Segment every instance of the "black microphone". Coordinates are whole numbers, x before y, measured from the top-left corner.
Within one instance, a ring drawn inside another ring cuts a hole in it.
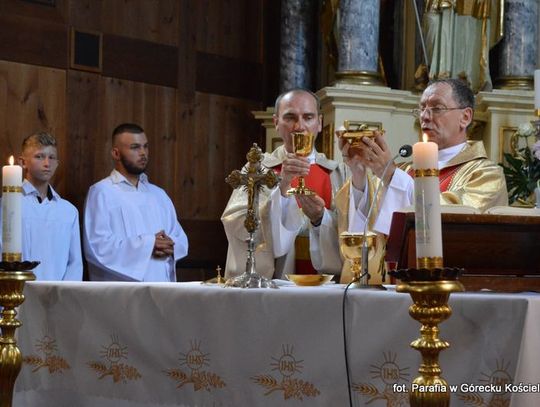
[[[391,159],[387,162],[384,168],[378,185],[371,200],[366,217],[366,221],[363,233],[362,252],[362,259],[360,279],[361,278],[368,275],[368,259],[367,234],[367,230],[369,223],[370,218],[380,189],[382,185],[388,169],[391,163],[393,163],[396,158],[401,157],[405,158],[410,156],[412,153],[412,145],[404,145],[399,148],[398,153]],[[383,281],[385,281],[385,276],[383,273]]]

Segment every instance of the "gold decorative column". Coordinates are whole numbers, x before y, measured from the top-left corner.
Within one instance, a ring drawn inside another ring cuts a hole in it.
[[[35,274],[31,271],[39,262],[15,262],[11,263],[3,261],[0,265],[0,306],[2,310],[0,314],[0,327],[1,331],[0,340],[0,407],[11,407],[15,382],[21,369],[22,357],[15,338],[15,330],[22,325],[16,318],[17,313],[16,308],[23,303],[24,299],[23,290],[25,282],[35,280]],[[25,271],[14,271],[14,268]]]
[[[445,269],[419,269],[400,270],[390,273],[402,281],[396,286],[396,291],[410,294],[414,302],[409,308],[409,313],[413,319],[419,321],[422,325],[420,330],[421,336],[409,345],[422,354],[422,362],[419,369],[420,376],[416,377],[412,383],[409,395],[410,407],[448,407],[450,403],[450,392],[448,384],[441,376],[442,371],[439,362],[439,353],[450,346],[448,342],[439,338],[439,324],[451,316],[452,311],[448,304],[449,297],[452,292],[464,291],[464,287],[457,279],[462,269],[443,268]]]

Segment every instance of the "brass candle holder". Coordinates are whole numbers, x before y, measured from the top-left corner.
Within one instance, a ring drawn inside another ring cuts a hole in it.
[[[39,262],[3,262],[0,262],[0,305],[2,308],[0,322],[1,335],[0,336],[0,407],[11,407],[15,382],[21,369],[22,361],[22,356],[15,337],[15,330],[21,326],[21,322],[16,317],[17,313],[16,308],[23,303],[24,299],[23,291],[25,282],[35,280],[35,275],[31,270],[37,266]]]
[[[450,403],[450,392],[448,384],[441,376],[442,371],[439,362],[439,353],[450,346],[448,342],[439,338],[439,324],[451,316],[452,311],[448,303],[449,297],[452,292],[463,292],[465,287],[457,280],[463,270],[458,268],[439,268],[435,269],[411,269],[394,271],[389,273],[401,281],[396,287],[397,292],[410,293],[414,304],[409,307],[410,316],[422,324],[420,331],[421,336],[409,345],[420,352],[422,356],[422,362],[418,370],[420,375],[413,380],[409,394],[410,407],[448,407]]]

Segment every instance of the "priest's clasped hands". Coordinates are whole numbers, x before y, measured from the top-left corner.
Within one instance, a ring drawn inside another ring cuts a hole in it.
[[[155,237],[156,235],[154,246],[152,253],[152,256],[156,258],[164,258],[170,256],[174,254],[174,242],[169,236],[168,237],[162,229],[160,232],[156,233]]]

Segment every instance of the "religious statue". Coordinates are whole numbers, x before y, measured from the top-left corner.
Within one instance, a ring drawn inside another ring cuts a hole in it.
[[[426,0],[423,19],[423,29],[429,66],[429,79],[459,78],[467,82],[474,92],[493,89],[489,68],[489,51],[503,36],[503,22],[504,0]]]

